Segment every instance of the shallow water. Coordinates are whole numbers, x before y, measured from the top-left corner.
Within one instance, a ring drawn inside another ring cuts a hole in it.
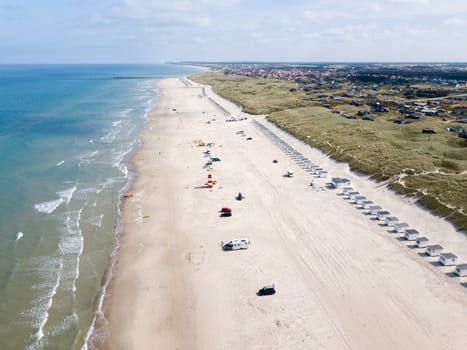
[[[99,295],[106,270],[109,264],[119,220],[119,197],[133,176],[128,169],[129,157],[139,146],[138,134],[145,125],[147,112],[154,107],[157,99],[156,83],[160,77],[192,74],[196,69],[171,65],[70,65],[8,66],[0,65],[0,185],[2,189],[2,200],[0,204],[0,349],[78,349],[83,346],[99,305]]]

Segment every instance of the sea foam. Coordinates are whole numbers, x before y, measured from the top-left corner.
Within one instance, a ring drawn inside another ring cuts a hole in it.
[[[49,201],[40,203],[34,205],[34,208],[39,212],[49,214],[53,213],[60,205],[64,200],[63,198],[59,198],[59,199]]]

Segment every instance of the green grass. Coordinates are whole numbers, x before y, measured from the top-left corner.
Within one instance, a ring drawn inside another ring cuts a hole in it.
[[[191,77],[196,81],[211,85],[216,93],[243,106],[244,111],[254,114],[268,114],[269,120],[305,142],[321,150],[336,160],[348,162],[352,169],[368,174],[377,181],[388,181],[389,187],[402,194],[417,196],[419,203],[441,216],[451,221],[461,230],[467,230],[467,197],[465,191],[467,184],[467,140],[458,138],[457,134],[444,131],[447,125],[439,118],[424,118],[402,126],[392,122],[401,116],[396,112],[378,113],[376,122],[347,119],[321,106],[314,95],[306,96],[303,91],[289,92],[290,87],[296,87],[296,82],[228,75],[220,73],[207,73]],[[336,109],[352,114],[361,109],[369,109],[369,106],[355,107],[344,104],[335,104]],[[438,134],[421,134],[422,128],[434,128]],[[397,181],[401,173],[405,174],[402,185]],[[304,97],[311,97],[313,101],[303,101]],[[336,91],[321,91],[330,95]]]

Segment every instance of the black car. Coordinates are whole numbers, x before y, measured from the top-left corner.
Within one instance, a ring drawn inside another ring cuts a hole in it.
[[[230,217],[232,216],[232,212],[222,212],[220,215],[220,217]]]
[[[258,289],[257,295],[259,296],[272,295],[276,293],[275,287],[273,283],[272,285],[267,285],[262,288],[259,291]]]

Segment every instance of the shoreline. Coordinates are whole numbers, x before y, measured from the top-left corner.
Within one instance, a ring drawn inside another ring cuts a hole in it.
[[[396,310],[379,305],[385,300],[363,288],[347,297],[353,317],[331,287],[344,291],[355,283],[370,286],[389,297],[389,290],[399,296],[413,297],[417,292],[438,306],[441,297],[420,288],[429,281],[448,286],[446,308],[453,309],[451,317],[460,320],[467,314],[465,302],[458,300],[465,292],[461,286],[398,242],[360,214],[329,191],[311,192],[304,174],[299,173],[289,182],[280,177],[283,166],[298,167],[251,125],[250,119],[257,119],[266,124],[260,117],[249,116],[246,122],[225,123],[222,113],[200,95],[199,83],[190,88],[175,79],[163,79],[158,103],[141,135],[144,143],[132,158],[139,174],[132,187],[135,196],[124,203],[122,239],[110,286],[104,301],[104,313],[110,324],[110,337],[104,340],[103,349],[135,349],[158,345],[162,348],[197,348],[202,349],[239,348],[254,344],[267,346],[270,335],[285,348],[296,348],[289,337],[301,338],[304,347],[342,348],[374,345],[388,349],[395,344],[420,346],[428,344],[422,339],[417,344],[416,337],[426,332],[401,315],[401,300],[388,299]],[[335,161],[286,134],[267,123],[269,128],[323,164],[330,174],[347,174],[364,194],[369,193],[383,205],[399,216],[411,218],[411,213],[406,214],[399,209],[401,196],[387,192],[376,196],[375,185],[365,177],[352,174],[344,164]],[[206,189],[194,189],[205,181],[206,171],[202,168],[202,149],[193,144],[197,136],[212,140],[217,144],[212,150],[222,154],[222,160],[213,173],[221,182],[212,192],[201,194]],[[322,239],[307,232],[307,227],[320,227],[323,236],[330,240],[336,234],[325,224],[334,217],[320,207],[322,202],[334,206],[343,217],[335,226],[341,243],[332,251]],[[254,242],[264,242],[244,252],[221,253],[216,243],[236,235],[254,236]],[[458,343],[436,331],[434,313],[418,305],[412,306],[402,304],[416,314],[434,332],[432,342],[441,344],[447,341],[456,349]],[[281,292],[290,298],[257,299],[253,296],[256,288],[272,279],[280,281]],[[243,224],[234,219],[227,223],[213,216],[213,210],[229,202],[244,220]],[[416,290],[410,291],[394,279],[399,273],[385,256],[378,257],[367,247],[398,256],[407,266],[398,266],[402,271],[400,278]],[[414,221],[426,232],[434,225],[449,235],[453,230],[440,218],[428,219],[431,212]],[[253,149],[245,138],[239,142],[235,130],[242,128],[253,135],[253,144],[262,143],[260,149]],[[233,201],[232,197],[240,187],[246,189],[248,210]],[[321,265],[325,256],[316,247],[327,252],[334,263],[344,269],[344,275],[332,265]],[[264,160],[264,153],[280,157],[280,169],[270,169],[270,159]],[[380,322],[387,327],[365,325],[364,319],[370,317],[387,316]],[[237,115],[242,113],[232,104],[216,96],[223,107]],[[293,319],[299,315],[307,326],[320,325],[318,330],[307,330]],[[368,270],[376,272],[375,281],[356,265],[361,260]],[[320,213],[319,218],[307,218],[303,209],[309,207]],[[228,338],[232,329],[246,339],[236,342]],[[340,277],[336,280],[315,269],[314,264]],[[465,341],[467,333],[458,329],[448,330],[443,332],[460,335]],[[379,274],[392,276],[389,288]],[[218,314],[226,304],[232,307],[219,318]],[[456,254],[467,259],[467,247]],[[369,332],[366,340],[357,334],[364,330]],[[286,290],[286,285],[302,292],[297,294]],[[298,202],[297,213],[291,212],[287,203],[294,207]],[[465,239],[456,237],[452,249]],[[219,120],[206,124],[206,116]],[[255,229],[247,234],[244,223]],[[233,273],[232,280],[226,279],[223,274]],[[413,282],[409,272],[418,271]],[[396,327],[391,323],[397,320],[403,325]],[[350,321],[359,314],[358,322]],[[394,337],[402,335],[402,343]],[[365,311],[368,305],[377,308]],[[338,257],[345,252],[351,256]],[[381,333],[384,327],[389,334]],[[428,277],[420,276],[422,270]],[[404,325],[412,330],[410,335]]]

